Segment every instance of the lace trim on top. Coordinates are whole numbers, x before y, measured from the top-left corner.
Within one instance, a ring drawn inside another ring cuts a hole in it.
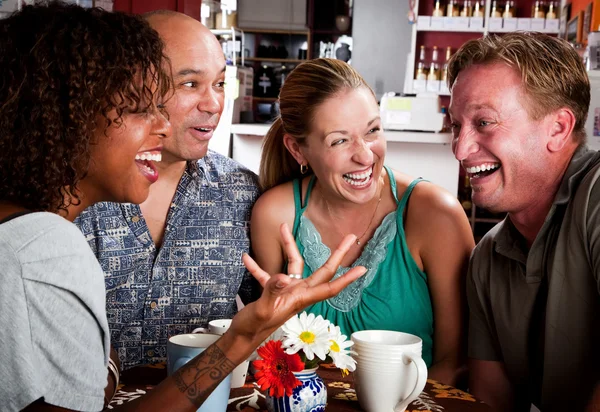
[[[363,266],[367,268],[367,272],[340,292],[337,296],[327,299],[327,303],[335,309],[343,312],[347,312],[358,306],[363,290],[370,285],[377,272],[378,266],[385,260],[387,247],[397,234],[396,216],[397,210],[388,214],[376,230],[374,235],[367,243],[362,253],[351,267],[340,266],[332,279],[338,278],[355,266]],[[311,272],[322,266],[331,255],[331,251],[322,241],[320,234],[310,219],[302,215],[300,219],[300,225],[298,229],[298,239],[304,247],[303,257]]]

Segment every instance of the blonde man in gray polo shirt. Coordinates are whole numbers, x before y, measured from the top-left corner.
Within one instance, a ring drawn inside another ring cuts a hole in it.
[[[590,100],[590,87],[587,74],[579,56],[566,41],[535,33],[511,33],[502,37],[492,36],[468,42],[454,55],[449,65],[449,83],[452,89],[450,109],[454,133],[453,152],[470,178],[474,203],[488,210],[508,213],[506,219],[489,232],[476,247],[471,258],[467,287],[470,311],[469,350],[470,388],[473,394],[500,410],[528,412],[532,403],[543,411],[573,410],[582,411],[591,406],[595,388],[600,376],[600,309],[599,286],[600,260],[600,154],[586,148],[585,124]]]

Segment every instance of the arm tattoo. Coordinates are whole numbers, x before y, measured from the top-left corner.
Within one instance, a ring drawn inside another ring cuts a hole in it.
[[[198,406],[202,404],[223,379],[234,369],[236,365],[228,359],[222,351],[215,345],[212,345],[200,355],[178,370],[173,374],[173,378],[176,385],[180,392],[185,393],[188,398],[193,404]]]

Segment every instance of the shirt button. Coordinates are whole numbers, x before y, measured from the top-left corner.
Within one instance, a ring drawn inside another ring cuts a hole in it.
[[[135,223],[139,222],[140,218],[139,216],[133,216],[131,220],[132,220],[133,223]]]
[[[151,309],[155,309],[157,307],[157,303],[153,301],[150,305]]]
[[[173,208],[177,207],[176,206],[176,204],[175,203],[171,203],[170,207]]]

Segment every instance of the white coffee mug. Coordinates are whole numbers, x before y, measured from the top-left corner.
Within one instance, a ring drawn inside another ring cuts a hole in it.
[[[208,333],[222,335],[229,329],[232,321],[231,319],[218,319],[209,321],[208,328],[197,328],[192,331],[192,333]],[[250,361],[246,359],[233,370],[231,380],[231,388],[237,388],[243,386],[245,383]]]
[[[366,412],[404,412],[409,404],[419,396],[425,386],[427,378],[427,368],[421,356],[422,340],[417,336],[401,332],[368,330],[353,333],[351,338],[355,343],[352,348],[357,354],[357,367],[354,375],[355,389],[359,403]]]
[[[209,333],[213,334],[222,335],[228,330],[231,324],[232,320],[230,319],[218,319],[209,321],[208,328],[199,327],[193,330],[192,333]]]

